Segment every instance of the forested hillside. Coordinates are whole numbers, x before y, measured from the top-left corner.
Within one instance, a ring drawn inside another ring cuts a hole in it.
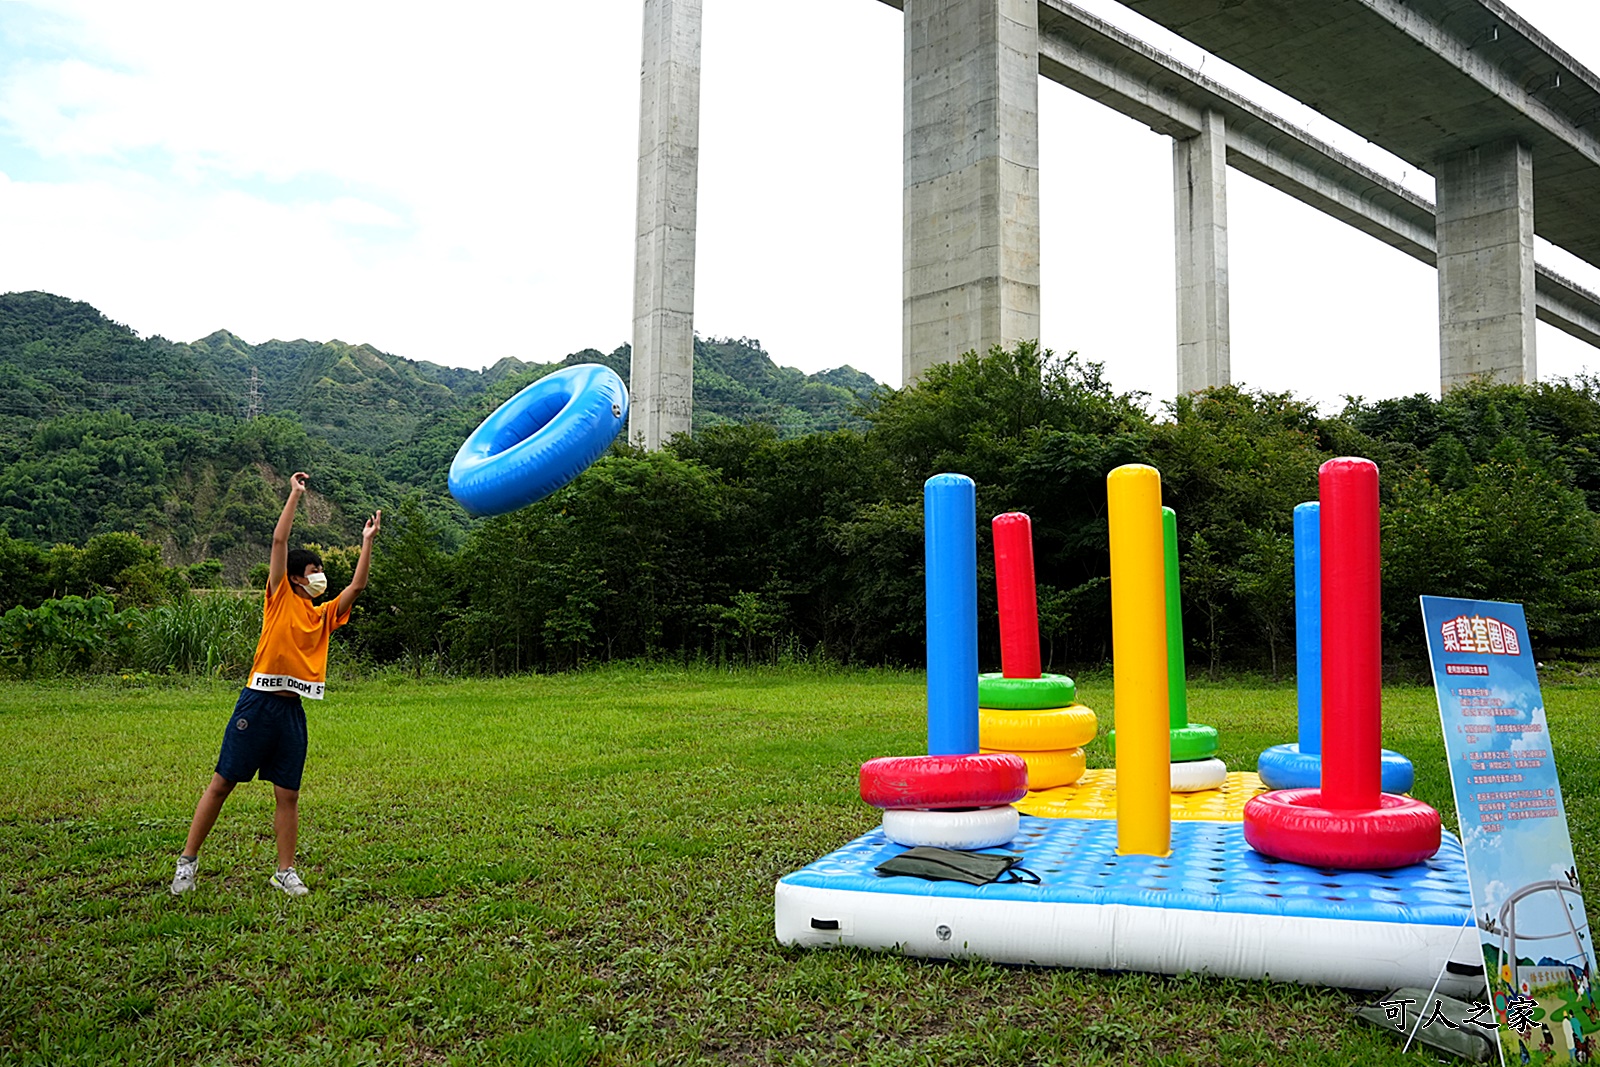
[[[322,544],[347,544],[372,508],[414,492],[445,513],[445,528],[458,534],[468,522],[444,492],[448,465],[461,441],[492,407],[542,374],[569,363],[603,362],[628,378],[630,349],[586,350],[543,362],[505,353],[482,371],[436,366],[341,341],[274,340],[253,346],[223,329],[189,344],[142,337],[85,304],[35,292],[0,295],[0,533],[42,545],[83,543],[96,534],[129,531],[160,545],[169,564],[221,559],[228,579],[237,581],[259,559],[281,500],[284,475],[303,468],[315,474],[305,537]],[[878,386],[849,367],[814,375],[775,366],[755,341],[696,340],[696,427],[761,421],[788,435],[865,424],[853,409]]]
[[[932,368],[911,388],[875,390],[850,424],[843,405],[871,384],[848,369],[808,377],[772,366],[751,340],[700,343],[697,433],[651,454],[619,444],[565,489],[510,515],[470,521],[444,492],[445,471],[461,439],[492,406],[549,366],[502,361],[483,373],[450,371],[332,342],[249,346],[220,333],[189,346],[136,337],[81,305],[25,293],[0,301],[0,528],[0,608],[27,605],[0,619],[0,669],[47,662],[19,649],[55,633],[61,663],[119,662],[135,654],[118,642],[151,619],[195,618],[191,588],[218,580],[236,583],[262,564],[288,472],[307,468],[314,478],[293,539],[323,545],[334,592],[349,578],[361,518],[380,505],[387,513],[370,584],[344,642],[366,662],[440,671],[519,671],[638,656],[753,660],[808,656],[849,663],[920,664],[923,657],[922,482],[936,472],[959,471],[977,480],[979,518],[1018,509],[1033,517],[1041,642],[1051,670],[1105,663],[1110,650],[1105,474],[1128,461],[1154,464],[1177,515],[1189,670],[1293,670],[1293,506],[1316,497],[1318,465],[1339,454],[1371,457],[1381,468],[1385,658],[1415,670],[1424,657],[1417,598],[1422,593],[1524,602],[1536,656],[1592,659],[1600,608],[1600,389],[1588,379],[1362,402],[1327,415],[1293,396],[1226,387],[1180,399],[1152,416],[1141,397],[1116,392],[1097,365],[1023,344]],[[230,621],[234,653],[213,656],[206,641],[138,643],[149,669],[232,668],[255,638],[249,611]],[[980,643],[985,670],[997,662],[991,544],[980,521]],[[248,364],[266,381],[257,418],[240,417],[238,384]],[[567,356],[624,367],[627,351]],[[54,598],[107,595],[94,609]]]

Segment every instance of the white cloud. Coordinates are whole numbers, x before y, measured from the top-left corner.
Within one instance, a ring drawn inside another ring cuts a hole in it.
[[[400,228],[403,224],[402,220],[392,212],[372,203],[351,197],[339,197],[328,203],[325,212],[329,219],[354,226],[391,228]]]
[[[1507,747],[1508,751],[1523,751],[1532,749],[1549,750],[1549,740],[1547,734],[1542,731],[1537,734],[1524,733],[1513,737]]]
[[[189,2],[129,5],[62,0],[9,6],[0,41],[0,213],[7,228],[0,289],[47,289],[85,300],[141,331],[187,340],[224,325],[253,341],[275,336],[366,341],[410,358],[479,365],[508,354],[546,360],[590,345],[608,349],[630,339],[640,20],[639,0],[596,0],[580,5],[276,4],[269,8]],[[696,326],[702,334],[757,336],[780,362],[815,370],[846,362],[898,384],[901,316],[901,14],[874,0],[816,0],[801,12],[716,0],[705,4]],[[1436,287],[1432,270],[1235,172],[1229,178],[1234,380],[1336,403],[1344,392],[1376,397],[1437,389]],[[1043,342],[1105,363],[1113,384],[1166,397],[1175,389],[1170,141],[1048,82],[1041,86]],[[1428,182],[1299,106],[1276,98],[1289,117],[1416,188]],[[1571,373],[1592,362],[1593,350],[1539,326],[1541,376]],[[1559,3],[1518,3],[1573,49],[1598,38]],[[1600,271],[1563,263],[1576,280],[1600,287]],[[1211,60],[1205,73],[1247,84]],[[1181,42],[1157,40],[1194,65]]]
[[[1485,831],[1479,824],[1469,823],[1464,826],[1462,839],[1464,849],[1471,855],[1481,855],[1485,850],[1498,851],[1502,842],[1503,832],[1490,833]]]

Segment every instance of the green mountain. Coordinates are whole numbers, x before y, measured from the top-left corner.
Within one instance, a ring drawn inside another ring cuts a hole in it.
[[[308,432],[345,448],[381,452],[411,439],[424,420],[457,408],[509,381],[524,384],[555,368],[582,362],[602,362],[628,379],[630,346],[604,353],[590,348],[547,363],[504,357],[483,370],[453,368],[388,354],[362,343],[271,340],[254,346],[223,329],[190,343],[174,343],[158,336],[144,339],[85,304],[38,292],[0,294],[0,413],[39,417],[113,409],[141,418],[162,418],[203,411],[218,414],[292,414]],[[848,366],[809,375],[775,365],[756,340],[695,339],[695,429],[727,423],[768,422],[787,436],[864,424],[853,410],[879,386],[871,377]]]
[[[450,368],[340,341],[274,340],[252,345],[224,329],[187,344],[140,335],[85,304],[42,292],[0,293],[0,533],[41,543],[81,543],[94,534],[129,530],[162,544],[169,563],[222,557],[230,573],[259,558],[282,498],[283,476],[294,469],[312,470],[317,494],[306,511],[305,540],[349,544],[369,510],[415,491],[447,507],[445,476],[459,442],[493,407],[539,376],[574,363],[600,362],[628,377],[631,349],[584,350],[547,362],[504,357],[482,371]],[[756,422],[774,425],[784,437],[864,424],[855,410],[879,385],[850,366],[811,375],[777,366],[752,339],[696,339],[695,427]]]
[[[774,425],[784,437],[848,427],[864,428],[864,422],[853,413],[857,404],[878,389],[878,382],[849,366],[808,375],[795,369],[776,366],[757,341],[743,338],[737,340],[695,339],[694,430],[717,424],[758,422]]]

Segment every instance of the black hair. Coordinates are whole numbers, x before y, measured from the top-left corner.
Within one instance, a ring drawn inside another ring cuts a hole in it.
[[[287,556],[287,574],[290,576],[305,577],[305,568],[309,565],[323,566],[323,562],[319,554],[309,549],[303,547],[290,550]]]

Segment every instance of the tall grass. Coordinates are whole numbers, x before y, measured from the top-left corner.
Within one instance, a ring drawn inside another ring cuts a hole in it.
[[[190,597],[149,610],[142,621],[136,638],[136,664],[140,669],[160,673],[173,672],[221,677],[240,677],[249,669],[261,627],[261,606],[259,593],[220,592]]]

